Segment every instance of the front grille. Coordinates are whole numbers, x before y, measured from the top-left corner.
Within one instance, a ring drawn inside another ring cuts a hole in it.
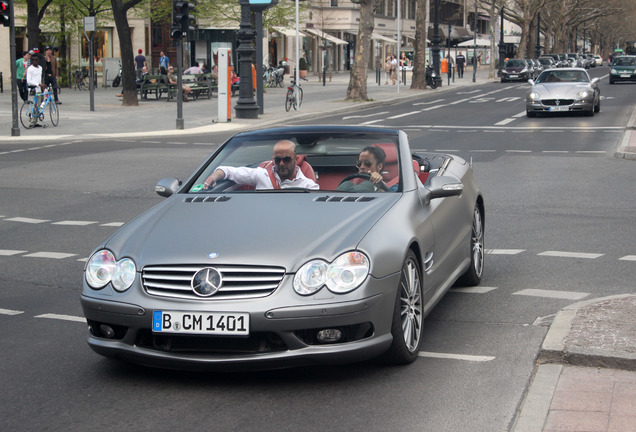
[[[571,99],[545,99],[541,101],[544,105],[555,106],[565,106],[572,105],[575,101]]]
[[[255,298],[268,296],[278,287],[285,273],[284,268],[274,267],[242,266],[230,266],[182,265],[165,265],[163,266],[149,266],[144,268],[142,272],[142,280],[144,288],[148,294],[166,297],[205,300],[222,300]],[[204,298],[197,295],[192,290],[191,281],[196,272],[206,267],[214,267],[221,273],[223,282],[218,292],[212,296]]]

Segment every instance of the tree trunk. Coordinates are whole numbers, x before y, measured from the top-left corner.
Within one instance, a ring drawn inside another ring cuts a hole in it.
[[[39,9],[38,0],[26,0],[27,8],[27,28],[28,48],[31,49],[35,47],[39,48],[40,30],[40,23],[48,6],[52,3],[52,0],[47,0],[43,5],[41,9]],[[41,51],[44,51],[42,46]]]
[[[127,19],[127,11],[142,1],[140,0],[111,0],[113,15],[118,34],[120,44],[122,73],[122,85],[123,101],[122,105],[127,106],[138,106],[138,102],[136,82],[136,77],[134,67],[132,43],[130,28]]]
[[[375,0],[360,0],[360,20],[358,38],[354,54],[354,62],[350,74],[350,79],[346,95],[346,100],[359,100],[364,101],[368,100],[367,93],[367,64],[371,50],[371,38],[374,27],[374,18]]]
[[[427,6],[428,0],[417,0],[415,45],[414,50],[413,73],[412,78],[411,89],[426,89],[426,84],[425,70],[426,66],[426,42],[428,30],[427,27]]]
[[[498,16],[497,11],[497,7],[495,2],[490,4],[490,12],[489,10],[490,18],[490,47],[491,55],[490,53],[489,75],[489,79],[494,79],[496,76],[496,65],[495,58],[499,58],[494,54],[498,52],[498,48],[495,41],[496,39],[496,34],[497,26],[492,24],[497,22]]]

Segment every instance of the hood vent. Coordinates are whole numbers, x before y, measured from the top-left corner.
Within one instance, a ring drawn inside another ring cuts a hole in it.
[[[198,196],[194,197],[187,197],[185,200],[186,203],[201,203],[220,202],[224,202],[230,200],[231,198],[227,196],[209,196],[207,197]]]
[[[371,201],[375,199],[375,197],[365,196],[322,196],[315,199],[316,202],[367,202]]]

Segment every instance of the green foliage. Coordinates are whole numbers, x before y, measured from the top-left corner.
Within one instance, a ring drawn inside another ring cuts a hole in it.
[[[197,23],[209,22],[210,26],[223,27],[238,27],[241,20],[241,10],[239,0],[198,0],[194,15],[197,17]],[[263,27],[270,30],[274,27],[284,27],[289,28],[295,26],[295,2],[292,0],[280,0],[277,5],[263,12]],[[300,20],[302,22],[310,6],[303,1],[299,3],[299,8]]]
[[[308,68],[307,62],[305,58],[303,57],[301,57],[299,61],[299,70],[307,70]]]

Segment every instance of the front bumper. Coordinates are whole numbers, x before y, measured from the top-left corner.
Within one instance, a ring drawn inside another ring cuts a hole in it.
[[[510,81],[526,81],[531,78],[529,72],[522,72],[518,73],[512,72],[509,73],[502,71],[501,75],[501,79],[503,80]]]
[[[88,345],[98,354],[143,365],[173,369],[208,370],[266,369],[316,364],[340,364],[360,361],[376,357],[386,351],[392,342],[391,325],[399,278],[397,274],[380,280],[369,277],[363,290],[365,298],[355,298],[333,295],[331,299],[315,299],[312,304],[291,305],[283,295],[274,295],[260,300],[225,302],[207,302],[175,301],[143,295],[148,301],[143,305],[113,301],[107,298],[99,298],[85,291],[80,300],[89,325]],[[250,315],[250,337],[160,334],[151,332],[153,310],[223,311],[246,312]],[[343,340],[333,343],[319,343],[315,337],[318,330],[338,328],[343,332]],[[104,325],[112,328],[112,332],[102,331]]]
[[[549,113],[572,112],[589,112],[594,110],[594,98],[581,100],[576,100],[563,104],[557,105],[553,104],[552,100],[548,101],[526,99],[526,111],[534,113]]]
[[[622,71],[624,72],[619,71],[618,73],[614,74],[615,73],[610,73],[610,82],[629,81],[636,81],[636,71]]]

